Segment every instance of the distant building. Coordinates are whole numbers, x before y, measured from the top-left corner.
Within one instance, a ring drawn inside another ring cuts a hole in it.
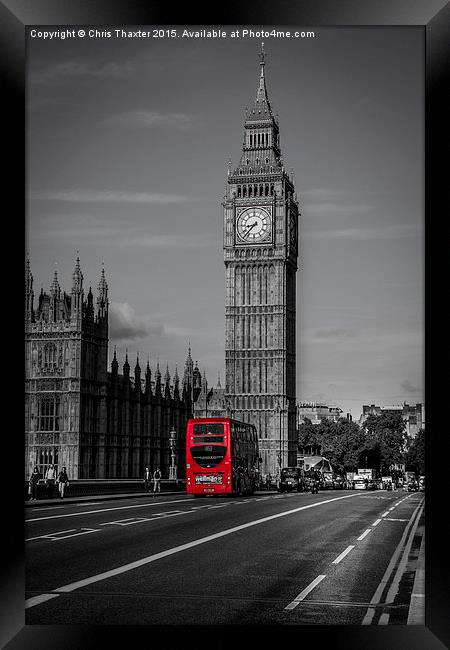
[[[358,422],[361,427],[370,415],[379,415],[384,413],[401,414],[403,419],[406,424],[406,433],[410,438],[414,438],[421,429],[425,428],[425,406],[421,403],[417,403],[414,405],[410,405],[405,402],[403,405],[387,407],[383,407],[376,405],[363,405],[363,411]]]
[[[344,415],[342,409],[336,406],[331,406],[324,403],[312,402],[301,402],[297,404],[297,426],[304,423],[307,418],[312,424],[320,424],[324,418],[325,419],[336,421],[343,418],[351,421],[352,417],[349,413]]]

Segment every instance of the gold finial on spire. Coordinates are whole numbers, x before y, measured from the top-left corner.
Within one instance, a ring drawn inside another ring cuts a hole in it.
[[[264,42],[261,43],[260,61],[261,66],[265,65],[265,58],[266,54],[264,50]]]

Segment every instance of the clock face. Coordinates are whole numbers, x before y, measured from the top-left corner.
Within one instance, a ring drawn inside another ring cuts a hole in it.
[[[239,215],[237,219],[237,233],[238,237],[237,242],[243,244],[248,244],[259,243],[270,239],[271,235],[271,216],[269,211],[263,208],[256,207],[243,210]]]

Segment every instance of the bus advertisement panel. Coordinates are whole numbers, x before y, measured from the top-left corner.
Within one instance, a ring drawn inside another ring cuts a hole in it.
[[[214,494],[234,495],[241,494],[253,494],[256,488],[259,474],[259,453],[257,431],[254,425],[227,418],[197,418],[188,420],[186,435],[186,489],[188,493],[196,496]]]

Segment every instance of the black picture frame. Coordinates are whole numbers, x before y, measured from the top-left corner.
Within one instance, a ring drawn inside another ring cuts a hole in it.
[[[22,289],[14,286],[23,276],[23,248],[25,221],[24,181],[25,133],[24,125],[26,44],[24,31],[28,25],[140,25],[301,25],[306,27],[335,26],[419,26],[423,28],[426,47],[426,148],[425,152],[426,198],[426,355],[437,335],[431,312],[443,274],[436,268],[441,258],[435,248],[437,220],[444,205],[443,196],[448,136],[444,76],[448,54],[450,5],[444,0],[421,2],[414,0],[321,0],[238,2],[230,1],[207,12],[201,5],[184,4],[178,7],[175,15],[172,4],[129,0],[4,0],[0,5],[0,55],[3,107],[6,111],[3,129],[13,135],[4,155],[7,165],[7,181],[4,186],[4,198],[9,204],[3,217],[16,226],[15,242],[19,252],[9,269],[4,283],[12,299],[7,301],[9,314],[23,315]],[[232,627],[208,631],[207,638],[221,648],[236,644],[238,636],[262,647],[294,640],[337,648],[399,648],[437,650],[449,645],[448,585],[443,567],[446,563],[447,544],[443,532],[446,522],[446,509],[440,497],[445,494],[445,474],[439,470],[440,438],[447,432],[438,430],[439,405],[447,403],[440,396],[432,375],[431,362],[426,362],[426,369],[428,431],[433,433],[427,437],[427,475],[426,626],[354,627],[317,626],[285,628],[273,627],[238,630]],[[113,643],[149,643],[160,642],[190,644],[186,631],[181,629],[91,626],[24,626],[24,552],[22,484],[20,480],[23,438],[21,434],[23,365],[17,350],[23,350],[22,329],[14,324],[12,328],[17,336],[17,347],[12,344],[8,378],[18,402],[14,427],[5,429],[7,456],[14,462],[4,462],[4,494],[8,515],[8,544],[2,559],[1,646],[11,648],[91,648]],[[9,228],[4,225],[4,241],[10,249]]]

